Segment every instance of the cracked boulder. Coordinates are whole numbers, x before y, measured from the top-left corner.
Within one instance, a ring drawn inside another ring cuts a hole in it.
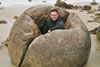
[[[86,62],[88,58],[91,46],[91,42],[89,33],[86,27],[77,15],[73,13],[70,13],[63,9],[58,7],[52,6],[34,6],[24,11],[24,12],[15,22],[12,28],[9,36],[7,42],[8,46],[8,50],[11,61],[11,62],[17,66],[20,62],[23,52],[26,48],[28,45],[28,49],[25,55],[24,60],[21,66],[24,67],[83,67],[83,66]],[[46,19],[50,16],[48,16],[49,12],[52,9],[57,9],[62,17],[63,17],[65,24],[65,29],[63,30],[55,30],[50,33],[42,34],[41,30],[39,29],[39,25],[43,24],[43,22],[42,22],[44,15]]]

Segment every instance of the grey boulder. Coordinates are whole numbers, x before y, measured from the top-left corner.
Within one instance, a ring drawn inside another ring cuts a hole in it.
[[[83,66],[86,62],[89,56],[89,54],[91,46],[91,41],[89,33],[85,25],[84,24],[76,14],[67,12],[67,11],[61,8],[56,7],[52,6],[33,6],[27,10],[17,19],[12,28],[9,36],[7,41],[8,45],[8,50],[10,58],[12,63],[18,66],[19,63],[23,53],[23,51],[25,48],[25,47],[29,46],[27,51],[23,62],[22,67],[83,67]],[[63,30],[57,30],[50,32],[52,33],[40,34],[40,31],[38,27],[41,23],[40,19],[45,15],[47,19],[48,17],[49,11],[52,9],[57,9],[62,17],[63,17],[65,24],[65,29]]]

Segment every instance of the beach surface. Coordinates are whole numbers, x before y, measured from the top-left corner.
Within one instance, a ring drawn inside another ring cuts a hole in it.
[[[10,58],[8,54],[8,48],[3,45],[1,45],[2,42],[6,40],[14,23],[16,19],[14,19],[14,16],[19,16],[27,9],[33,6],[38,5],[48,5],[46,4],[51,5],[55,4],[53,3],[51,3],[47,2],[49,3],[45,3],[39,2],[40,3],[34,2],[30,3],[28,3],[20,4],[22,3],[18,4],[19,3],[13,4],[13,3],[8,5],[8,2],[6,5],[5,2],[2,6],[5,8],[0,8],[0,20],[5,20],[9,23],[5,24],[0,24],[0,67],[17,67],[15,66],[11,63]],[[100,67],[100,41],[98,41],[95,34],[91,34],[91,43],[92,43],[90,55],[88,60],[85,66],[83,67]],[[99,26],[100,26],[100,23],[95,22],[91,23],[90,23],[87,21],[94,18],[90,17],[94,15],[92,14],[87,14],[87,11],[82,11],[82,12],[79,10],[68,10],[67,8],[68,11],[73,12],[77,14],[78,14],[78,15],[87,27],[89,31],[90,30],[91,30]],[[75,5],[83,5],[88,4],[90,3],[75,3]],[[93,6],[93,8],[98,8],[98,4],[97,6]]]

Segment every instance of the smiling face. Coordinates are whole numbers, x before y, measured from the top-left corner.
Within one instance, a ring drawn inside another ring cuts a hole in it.
[[[55,11],[54,11],[50,13],[50,18],[51,16],[52,21],[56,21],[58,17],[58,13]]]

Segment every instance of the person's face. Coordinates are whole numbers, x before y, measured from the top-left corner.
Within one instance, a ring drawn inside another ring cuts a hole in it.
[[[53,12],[52,13],[51,11],[50,16],[53,21],[57,20],[58,16],[58,15],[56,11]]]

